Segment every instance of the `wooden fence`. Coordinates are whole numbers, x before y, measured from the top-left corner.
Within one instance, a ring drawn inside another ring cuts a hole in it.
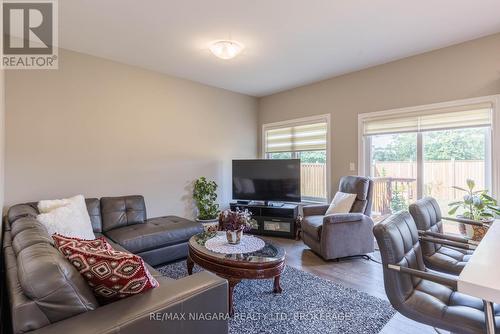
[[[455,199],[463,194],[451,187],[455,185],[465,187],[465,182],[467,178],[473,179],[476,183],[478,189],[485,189],[485,164],[484,160],[438,160],[434,161],[424,161],[424,194],[432,196],[439,199]],[[374,167],[376,177],[410,178],[417,179],[416,163],[404,161],[402,162],[377,162]]]
[[[447,208],[447,204],[452,201],[462,197],[464,193],[452,188],[454,185],[466,187],[465,181],[469,178],[475,181],[478,189],[485,189],[485,164],[484,160],[445,160],[443,161],[425,161],[424,166],[423,195],[431,196],[437,199],[440,204],[443,208]],[[383,216],[391,213],[391,203],[394,199],[394,193],[396,190],[407,206],[417,199],[417,177],[416,162],[403,162],[377,162],[374,167],[375,173],[375,187],[373,211]]]
[[[301,163],[301,192],[303,197],[316,198],[327,198],[326,185],[326,164],[318,163]]]
[[[432,196],[441,201],[446,202],[461,197],[462,193],[452,188],[453,184],[464,187],[466,178],[472,178],[477,184],[477,189],[485,189],[485,164],[484,160],[448,160],[444,161],[424,161],[424,194]],[[385,213],[390,209],[395,189],[408,205],[418,197],[416,191],[417,167],[415,162],[401,161],[392,162],[377,162],[374,166],[374,176],[376,180],[373,210],[374,212]],[[316,198],[326,198],[326,165],[318,163],[301,163],[301,182],[302,196]]]

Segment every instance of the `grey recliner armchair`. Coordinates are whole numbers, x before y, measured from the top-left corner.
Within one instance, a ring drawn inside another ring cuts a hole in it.
[[[304,216],[302,222],[302,238],[305,244],[324,259],[327,260],[359,255],[364,255],[374,251],[373,222],[370,217],[372,204],[373,182],[370,178],[354,176],[346,176],[341,179],[339,187],[339,191],[346,193],[358,194],[351,209],[350,213],[325,215],[329,205],[317,205],[305,206],[303,209]]]
[[[429,268],[451,274],[456,275],[460,274],[473,252],[477,243],[473,241],[459,236],[443,234],[443,218],[437,201],[431,197],[424,197],[409,206],[409,211],[412,216],[421,237],[423,258],[425,265]]]
[[[454,276],[428,270],[424,263],[417,228],[409,212],[401,212],[388,218],[374,227],[374,234],[380,249],[382,260],[385,290],[388,298],[393,307],[400,313],[409,318],[422,323],[457,333],[486,333],[486,324],[483,300],[457,292],[457,282]],[[494,305],[494,320],[497,330],[500,329],[500,311],[497,305]]]

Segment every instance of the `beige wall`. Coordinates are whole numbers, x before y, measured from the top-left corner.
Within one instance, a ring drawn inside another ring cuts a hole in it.
[[[487,37],[412,57],[348,74],[266,97],[260,99],[259,114],[259,130],[262,124],[320,114],[331,114],[331,156],[332,192],[336,189],[340,176],[356,173],[349,170],[349,162],[357,162],[357,114],[363,113],[432,103],[500,93],[500,33]]]
[[[259,99],[246,96],[98,58],[61,50],[60,69],[56,71],[9,71],[6,75],[6,128],[5,204],[48,198],[61,197],[82,193],[87,196],[119,195],[136,193],[145,194],[150,215],[175,214],[191,217],[194,213],[190,197],[190,182],[201,174],[216,179],[221,186],[220,196],[223,205],[230,200],[231,158],[252,158],[257,154],[262,124],[327,113],[331,114],[332,185],[335,190],[340,176],[350,174],[348,162],[357,162],[357,114],[362,113],[500,93],[500,33],[488,37],[367,69]]]
[[[82,193],[86,196],[99,196],[141,194],[145,196],[149,216],[175,214],[189,217],[193,215],[190,191],[191,181],[201,175],[216,179],[221,187],[220,195],[222,203],[227,203],[231,196],[231,158],[255,158],[257,151],[257,99],[250,97],[87,55],[61,50],[59,70],[34,71],[9,71],[6,75],[6,204],[49,198],[56,198]]]

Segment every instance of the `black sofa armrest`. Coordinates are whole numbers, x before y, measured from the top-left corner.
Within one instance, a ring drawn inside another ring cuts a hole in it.
[[[63,334],[67,333],[82,334],[109,334],[113,333],[128,334],[142,333],[140,334],[159,333],[169,334],[190,333],[218,334],[228,332],[228,289],[227,280],[205,271],[177,280],[160,280],[160,286],[147,292],[118,301],[47,326],[32,332],[38,334]],[[189,316],[203,316],[202,320],[192,320]],[[204,320],[208,317],[218,317],[214,320]]]

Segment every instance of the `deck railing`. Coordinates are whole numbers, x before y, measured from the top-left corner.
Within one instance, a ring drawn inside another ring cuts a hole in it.
[[[372,211],[373,211],[374,215],[379,215],[383,216],[389,214],[393,211],[397,211],[398,209],[402,209],[407,205],[415,200],[417,196],[416,191],[416,179],[410,178],[376,177],[378,178],[373,178],[374,182],[374,187]]]

